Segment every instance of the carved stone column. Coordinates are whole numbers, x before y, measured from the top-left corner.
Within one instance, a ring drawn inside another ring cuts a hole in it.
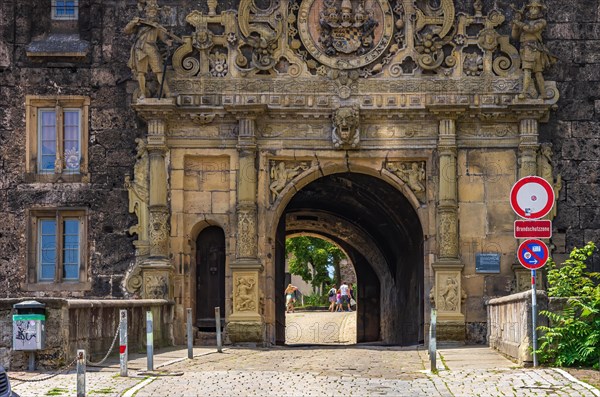
[[[438,339],[443,340],[453,340],[464,341],[465,333],[465,319],[461,311],[462,289],[462,272],[463,266],[459,257],[458,202],[457,148],[456,143],[456,121],[450,118],[440,119],[438,148],[439,154],[439,179],[437,217],[438,221],[437,226],[438,256],[437,261],[433,264],[434,274],[434,285],[431,296],[432,302],[438,310]]]
[[[235,115],[239,122],[238,148],[239,154],[239,166],[237,178],[237,206],[236,243],[235,258],[230,265],[232,277],[233,299],[232,311],[227,324],[228,335],[232,342],[263,342],[265,329],[264,323],[261,315],[260,284],[260,277],[263,267],[258,257],[257,204],[257,188],[258,172],[256,166],[256,147],[255,124],[256,118],[266,109],[261,105],[242,105],[226,109]]]
[[[537,171],[537,153],[539,145],[538,144],[538,121],[535,119],[522,119],[520,122],[519,134],[520,132],[519,157],[519,179],[531,175],[536,175]]]
[[[148,123],[148,132],[147,147],[149,159],[149,222],[148,229],[150,248],[150,256],[142,265],[144,289],[143,294],[145,298],[169,298],[171,294],[171,279],[172,267],[168,258],[169,252],[169,228],[170,218],[167,198],[168,186],[166,156],[167,151],[165,134],[166,124],[165,119],[150,119]]]

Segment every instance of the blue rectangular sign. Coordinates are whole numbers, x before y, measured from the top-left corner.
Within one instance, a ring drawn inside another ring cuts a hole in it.
[[[500,273],[500,265],[501,255],[497,253],[476,253],[476,273]]]

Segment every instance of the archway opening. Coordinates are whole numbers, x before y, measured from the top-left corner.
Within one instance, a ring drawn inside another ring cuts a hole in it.
[[[304,344],[337,345],[355,344],[357,340],[356,314],[358,285],[355,269],[346,252],[332,240],[323,235],[302,233],[303,234],[288,234],[285,244],[286,248],[286,344],[291,345]]]
[[[333,242],[346,252],[357,274],[357,342],[375,342],[398,345],[411,345],[423,342],[424,314],[424,282],[423,231],[417,214],[410,202],[397,188],[377,177],[355,173],[339,173],[322,177],[300,189],[289,201],[280,219],[276,235],[275,266],[276,308],[276,341],[280,344],[285,343],[285,287],[285,236],[301,234],[311,234],[321,236]]]

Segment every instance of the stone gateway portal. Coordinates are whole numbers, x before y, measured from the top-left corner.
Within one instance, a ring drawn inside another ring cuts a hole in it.
[[[431,307],[438,309],[438,333],[440,340],[480,340],[485,331],[486,313],[483,296],[497,293],[508,284],[521,286],[528,273],[512,266],[517,243],[512,234],[513,215],[508,200],[511,185],[522,176],[538,174],[554,184],[548,152],[538,143],[538,124],[547,120],[560,95],[554,82],[544,80],[542,72],[556,60],[541,41],[546,22],[537,0],[515,10],[500,9],[476,0],[469,11],[451,0],[429,1],[345,0],[244,0],[229,2],[208,1],[205,9],[190,9],[185,16],[186,26],[171,26],[156,0],[147,0],[143,14],[127,26],[137,35],[132,54],[148,64],[143,68],[130,64],[139,84],[131,105],[147,125],[147,135],[139,141],[134,176],[127,179],[131,210],[137,217],[136,265],[127,278],[129,293],[176,300],[174,331],[176,341],[184,341],[185,308],[193,307],[199,327],[207,319],[209,306],[221,305],[228,341],[274,344],[284,340],[285,236],[299,234],[320,236],[338,244],[351,257],[359,282],[357,341],[409,345],[424,341]],[[478,256],[500,258],[483,270],[477,267]]]

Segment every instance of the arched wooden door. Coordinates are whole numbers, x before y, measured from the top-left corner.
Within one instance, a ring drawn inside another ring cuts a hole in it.
[[[219,306],[222,319],[225,317],[225,236],[223,231],[220,227],[212,226],[203,230],[197,238],[196,247],[196,286],[197,290],[196,307],[196,322],[198,327],[202,329],[211,328],[215,328],[215,319],[214,308]]]

